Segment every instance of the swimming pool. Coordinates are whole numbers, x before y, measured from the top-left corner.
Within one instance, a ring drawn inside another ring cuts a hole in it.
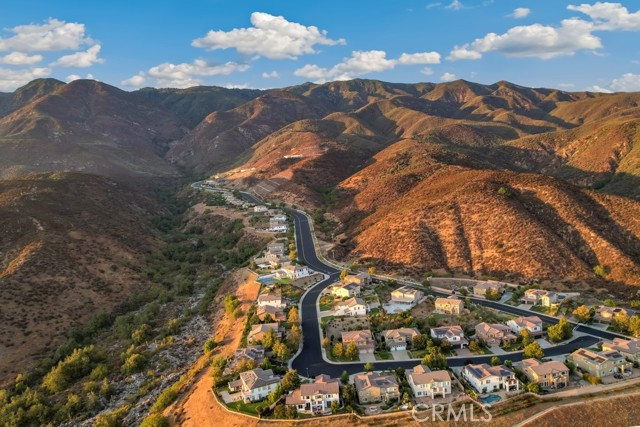
[[[499,401],[503,399],[498,395],[487,395],[489,396],[479,398],[479,401],[482,403],[487,404],[491,404]]]

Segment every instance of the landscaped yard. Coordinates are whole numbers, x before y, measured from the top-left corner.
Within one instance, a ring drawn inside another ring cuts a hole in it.
[[[505,351],[510,352],[519,351],[523,349],[522,341],[514,341],[516,342],[511,342],[506,345],[500,347]]]
[[[303,293],[303,290],[299,288],[288,283],[281,283],[280,286],[282,298],[283,297],[295,302],[299,302],[301,297]]]
[[[319,301],[320,311],[325,311],[330,310],[333,308],[334,298],[333,296],[322,296]]]
[[[266,402],[244,403],[241,399],[240,401],[229,403],[227,406],[231,409],[237,411],[246,413],[252,415],[258,415],[256,408],[262,405],[266,405]]]
[[[375,356],[376,360],[393,360],[393,356],[392,356],[391,352],[387,351],[377,351],[376,353],[375,351]]]
[[[551,311],[549,307],[537,305],[533,305],[530,310],[538,313],[545,314],[550,314],[550,310]]]

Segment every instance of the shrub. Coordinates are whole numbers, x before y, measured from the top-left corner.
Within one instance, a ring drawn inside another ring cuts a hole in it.
[[[160,414],[151,414],[144,419],[140,425],[140,427],[169,427],[169,422],[167,418]]]

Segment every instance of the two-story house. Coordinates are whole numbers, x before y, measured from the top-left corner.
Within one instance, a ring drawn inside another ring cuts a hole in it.
[[[334,315],[337,316],[352,316],[350,317],[366,316],[367,306],[365,302],[361,298],[353,297],[347,300],[337,302],[334,307]]]
[[[468,341],[465,339],[464,332],[461,326],[457,325],[453,325],[451,326],[437,327],[431,328],[430,333],[431,337],[443,341],[448,341],[453,348],[464,348],[468,345]]]
[[[633,313],[629,310],[619,307],[613,307],[601,306],[596,309],[595,317],[594,315],[594,321],[602,323],[611,323],[617,314],[625,314],[630,317]]]
[[[470,364],[465,366],[462,370],[462,376],[477,392],[482,394],[502,390],[510,391],[519,390],[520,384],[515,375],[515,373],[503,365],[493,366],[486,364],[482,364],[474,365]]]
[[[360,286],[370,285],[372,283],[372,279],[370,275],[365,272],[361,272],[355,275],[350,274],[346,276],[343,280],[344,283],[354,283]]]
[[[527,289],[524,293],[523,298],[521,298],[521,302],[525,304],[535,305],[539,305],[547,307],[557,303],[558,299],[558,294],[552,291],[537,289]]]
[[[359,402],[365,404],[390,401],[399,399],[399,385],[394,375],[381,375],[375,372],[367,373],[354,376],[354,382]]]
[[[567,359],[583,372],[590,374],[591,376],[600,378],[619,373],[626,373],[632,369],[633,364],[627,361],[625,357],[617,351],[611,350],[596,352],[582,348],[573,352]]]
[[[513,342],[517,340],[517,336],[512,333],[510,328],[503,324],[490,324],[483,322],[475,326],[476,337],[482,340],[489,346],[495,346],[504,343]]]
[[[614,338],[612,342],[604,342],[602,346],[603,351],[611,350],[616,351],[623,355],[624,357],[633,362],[640,362],[640,339],[633,339],[629,340],[620,338]]]
[[[267,305],[278,308],[283,309],[286,307],[286,303],[280,295],[266,293],[258,296],[257,301],[258,307],[262,307]]]
[[[318,414],[326,413],[330,409],[332,402],[339,402],[340,382],[338,379],[333,379],[326,375],[318,375],[313,383],[303,384],[286,397],[286,404],[295,406],[297,411],[301,413]]]
[[[338,286],[334,286],[331,291],[332,295],[338,298],[349,298],[359,296],[361,292],[360,290],[360,286],[354,283],[350,283]]]
[[[411,369],[406,370],[405,375],[410,386],[413,392],[414,397],[429,397],[433,399],[438,396],[445,397],[451,393],[452,378],[447,370],[442,370],[432,371],[427,367],[423,365],[419,365]]]
[[[435,310],[437,313],[457,315],[461,314],[465,306],[463,301],[457,298],[453,298],[437,298],[435,301]]]
[[[268,305],[264,305],[257,308],[256,314],[260,321],[264,321],[269,317],[274,321],[278,322],[285,321],[286,317],[285,312],[281,308],[273,306]]]
[[[546,389],[550,388],[555,389],[567,387],[569,384],[569,370],[566,365],[559,361],[552,361],[542,362],[536,359],[526,359],[522,361],[523,371],[529,380],[530,382],[539,384],[541,388]]]
[[[244,403],[254,402],[259,401],[267,397],[270,393],[274,391],[281,382],[282,378],[274,374],[272,370],[265,370],[257,368],[252,370],[240,373],[240,380],[229,382],[229,390],[233,392],[238,391],[240,392]]]
[[[394,329],[382,331],[381,335],[383,338],[387,349],[391,351],[406,350],[413,342],[414,338],[421,334],[414,328],[400,328],[398,329]]]
[[[247,336],[247,342],[253,344],[261,342],[267,332],[272,330],[277,338],[282,338],[282,332],[280,328],[278,323],[268,323],[266,324],[257,324],[252,326]]]
[[[391,301],[398,304],[406,304],[411,306],[415,305],[423,298],[424,294],[422,291],[418,290],[405,286],[404,286],[391,292]]]
[[[478,282],[473,288],[473,293],[475,297],[485,298],[488,291],[495,291],[501,294],[504,292],[504,287],[502,284],[494,282]]]
[[[360,354],[370,354],[374,352],[375,346],[375,342],[372,334],[370,330],[358,330],[354,331],[342,332],[341,336],[343,344],[346,347],[350,343],[354,343],[358,349]]]
[[[542,320],[537,316],[528,316],[526,317],[520,317],[507,321],[506,324],[515,335],[520,335],[522,330],[528,330],[532,337],[537,337],[542,336],[543,332],[543,327]]]

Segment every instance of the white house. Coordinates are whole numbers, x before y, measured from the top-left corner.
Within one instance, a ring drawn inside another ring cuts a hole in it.
[[[350,299],[336,303],[334,307],[334,316],[350,316],[354,317],[359,316],[366,316],[367,306],[365,302],[361,298],[354,297],[350,298]]]
[[[431,328],[430,333],[431,337],[444,341],[445,340],[449,342],[453,348],[464,348],[468,343],[464,336],[464,331],[459,325],[455,325],[451,326],[437,327]]]
[[[276,274],[279,278],[286,277],[295,280],[301,278],[307,277],[311,274],[309,268],[304,265],[297,264],[295,265],[287,265],[282,267]]]
[[[257,303],[260,308],[267,305],[278,308],[284,309],[286,306],[286,302],[281,299],[283,298],[279,295],[267,293],[266,294],[262,294],[258,296]]]
[[[264,370],[260,368],[240,373],[240,384],[233,384],[238,385],[244,402],[246,403],[259,401],[265,398],[278,387],[281,381],[281,377],[274,374],[272,370]]]
[[[271,216],[271,218],[277,221],[284,222],[288,221],[287,220],[287,216],[284,214],[275,214]]]
[[[264,213],[268,211],[268,209],[266,206],[262,205],[257,205],[256,207],[255,205],[253,209],[254,213]]]
[[[477,392],[482,394],[502,390],[510,391],[515,390],[519,390],[519,382],[515,376],[515,373],[503,365],[493,366],[486,364],[470,365],[465,366],[462,370],[462,376]]]
[[[537,316],[529,316],[525,317],[520,317],[507,321],[506,324],[511,330],[515,335],[520,335],[521,331],[525,329],[528,330],[533,337],[540,336],[543,334],[543,329],[542,320]]]
[[[338,379],[333,379],[326,375],[318,375],[313,383],[303,384],[286,397],[286,404],[295,406],[297,411],[303,413],[316,413],[321,414],[326,412],[330,409],[332,402],[339,402],[339,396],[340,384]]]
[[[405,373],[408,382],[413,392],[414,397],[429,397],[433,399],[438,396],[445,397],[451,393],[452,378],[447,370],[430,371],[429,368],[423,365],[419,365],[412,369],[408,369]]]
[[[402,304],[408,304],[413,305],[417,304],[424,295],[422,291],[418,290],[405,286],[404,286],[391,292],[391,301],[395,303]]]

